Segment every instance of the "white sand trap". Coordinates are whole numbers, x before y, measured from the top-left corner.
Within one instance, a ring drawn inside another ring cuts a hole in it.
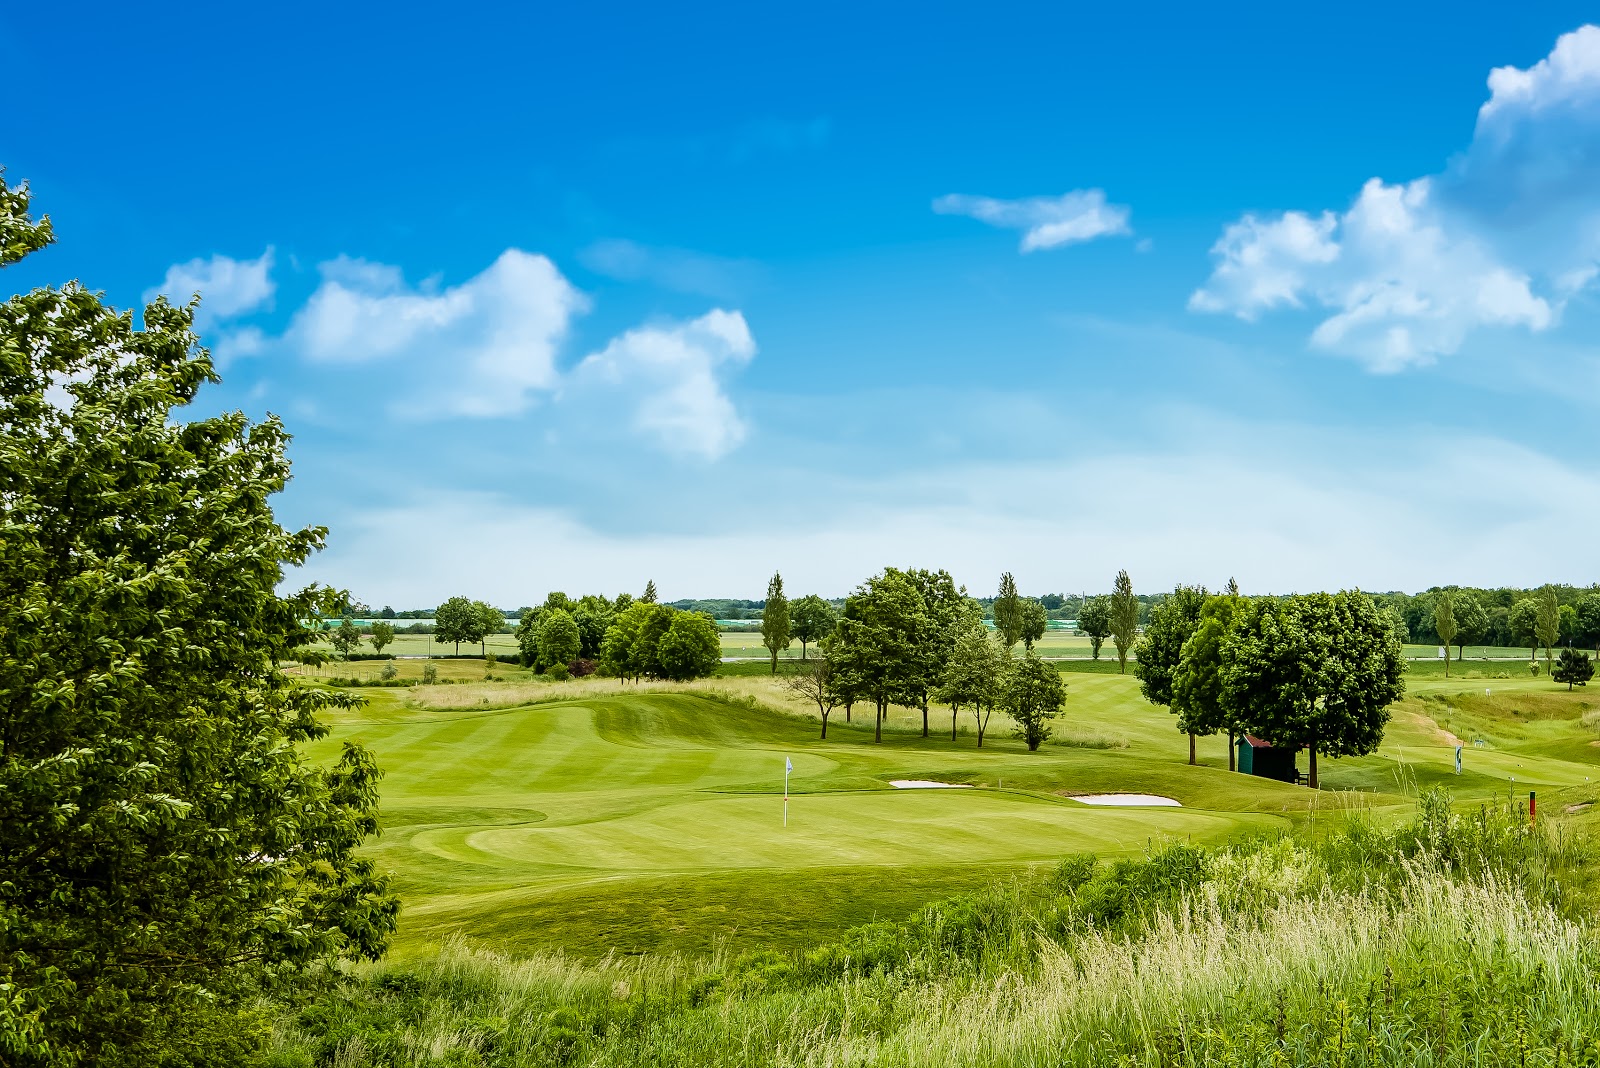
[[[929,780],[891,780],[890,784],[896,788],[903,789],[933,789],[956,788],[972,788],[970,784],[947,783]]]
[[[1113,794],[1073,795],[1072,799],[1086,804],[1108,806],[1139,806],[1182,807],[1180,802],[1175,799],[1158,795],[1123,793]]]

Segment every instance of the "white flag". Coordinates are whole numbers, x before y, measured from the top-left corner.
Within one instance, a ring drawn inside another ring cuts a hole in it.
[[[793,768],[792,761],[786,755],[785,761],[786,769],[786,774],[792,772]]]

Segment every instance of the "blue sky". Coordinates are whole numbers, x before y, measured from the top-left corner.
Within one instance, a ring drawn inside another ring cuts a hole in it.
[[[11,20],[0,31],[11,105],[0,119],[0,160],[57,222],[58,245],[5,275],[12,290],[78,277],[119,304],[201,291],[203,330],[225,378],[199,405],[281,415],[295,436],[296,481],[280,502],[285,522],[329,525],[331,546],[306,571],[375,604],[422,605],[458,592],[516,606],[550,590],[635,590],[653,576],[666,596],[759,596],[776,567],[794,590],[839,594],[885,564],[944,567],[978,591],[1011,569],[1025,590],[1105,590],[1121,566],[1143,590],[1236,577],[1247,590],[1594,581],[1600,258],[1600,35],[1577,4],[1261,6],[874,6],[813,4],[786,7],[571,5],[437,7],[278,5],[269,18],[198,8],[153,14],[89,6],[69,24]]]

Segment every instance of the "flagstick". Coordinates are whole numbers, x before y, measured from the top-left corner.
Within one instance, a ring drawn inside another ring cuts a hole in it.
[[[787,827],[787,816],[789,793],[789,777],[790,773],[786,765],[785,780],[785,789],[783,815],[783,826]]]

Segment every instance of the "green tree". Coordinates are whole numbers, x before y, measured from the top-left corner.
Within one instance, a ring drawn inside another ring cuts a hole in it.
[[[1550,677],[1558,683],[1567,682],[1570,691],[1574,684],[1585,685],[1594,675],[1594,664],[1587,653],[1571,647],[1563,648]]]
[[[1250,602],[1237,594],[1237,585],[1230,584],[1232,593],[1206,598],[1194,631],[1183,643],[1180,659],[1172,677],[1170,706],[1179,717],[1179,729],[1194,735],[1208,735],[1224,731],[1228,737],[1229,771],[1236,770],[1236,715],[1226,702],[1224,694],[1224,645],[1237,619],[1242,616]]]
[[[844,696],[838,688],[830,660],[825,655],[807,662],[803,661],[801,670],[783,677],[783,686],[799,698],[817,705],[821,722],[821,737],[825,741],[830,713],[843,703]]]
[[[612,613],[613,617],[627,610],[634,602],[632,595],[626,592],[623,592],[618,594],[612,604]]]
[[[1243,729],[1278,746],[1310,750],[1309,786],[1319,788],[1318,755],[1365,755],[1376,750],[1389,717],[1389,706],[1403,695],[1403,658],[1391,630],[1369,596],[1359,591],[1344,591],[1333,595],[1321,593],[1253,603],[1224,640],[1224,698]]]
[[[1140,605],[1133,592],[1131,581],[1126,570],[1120,570],[1117,575],[1109,607],[1109,621],[1111,636],[1117,651],[1121,673],[1126,673],[1127,652],[1133,647],[1137,634],[1140,612]]]
[[[1576,607],[1571,604],[1562,604],[1558,606],[1559,622],[1559,635],[1562,643],[1570,645],[1575,637],[1578,625]]]
[[[1002,647],[981,622],[973,622],[957,635],[950,657],[945,666],[936,695],[937,699],[951,706],[952,716],[952,742],[957,738],[957,715],[961,707],[968,707],[974,712],[977,735],[977,746],[981,748],[991,713],[1000,700],[1002,684],[1007,670],[1007,658]]]
[[[1015,722],[1014,732],[1026,742],[1029,751],[1036,751],[1051,732],[1049,721],[1056,717],[1064,704],[1066,688],[1057,670],[1030,652],[1015,662],[1006,675],[1001,696],[1001,706]]]
[[[639,599],[642,603],[655,604],[658,598],[656,587],[653,579],[649,579],[643,593]]]
[[[605,597],[597,595],[584,595],[572,610],[573,617],[579,628],[581,639],[579,657],[593,660],[599,657],[601,645],[614,613],[613,605]]]
[[[946,570],[911,569],[903,573],[921,595],[930,624],[922,631],[916,653],[917,671],[907,678],[906,701],[922,711],[923,737],[929,736],[929,705],[950,657],[959,634],[974,624],[981,624],[982,616],[981,607],[967,595],[965,587],[958,587]]]
[[[1575,607],[1577,623],[1575,637],[1575,641],[1582,646],[1600,651],[1600,593],[1589,593],[1579,599]]]
[[[1185,643],[1197,629],[1207,597],[1205,588],[1178,585],[1174,589],[1173,594],[1152,608],[1147,626],[1137,645],[1137,660],[1134,671],[1146,700],[1155,705],[1166,706],[1172,711],[1174,681]],[[1178,725],[1188,733],[1191,765],[1197,764],[1197,732],[1185,729],[1181,716]]]
[[[343,659],[348,659],[353,650],[360,647],[362,637],[359,629],[354,623],[350,616],[346,615],[342,619],[340,625],[331,631],[328,639],[330,643]]]
[[[1536,660],[1538,640],[1538,617],[1539,599],[1534,596],[1515,601],[1508,614],[1508,628],[1513,642],[1518,645],[1524,645],[1530,648],[1530,662]]]
[[[372,625],[370,641],[375,653],[381,653],[384,647],[392,643],[395,637],[395,630],[392,624],[384,621],[377,621]]]
[[[792,641],[792,632],[788,600],[784,594],[781,574],[775,572],[769,583],[762,615],[761,629],[764,646],[768,649],[771,660],[771,672],[776,676],[779,653],[789,648]]]
[[[802,660],[806,660],[808,644],[823,641],[832,631],[837,618],[831,603],[812,593],[795,602],[792,608],[793,637],[802,642]]]
[[[1560,637],[1560,609],[1555,588],[1550,585],[1543,586],[1537,596],[1535,627],[1535,637],[1545,651],[1546,673],[1551,671],[1552,649]]]
[[[334,612],[342,594],[315,587],[280,597],[278,586],[324,544],[325,530],[281,528],[269,503],[289,479],[285,431],[276,418],[253,424],[236,411],[185,422],[184,411],[216,376],[191,327],[194,309],[156,300],[137,321],[75,283],[12,297],[0,305],[0,879],[0,1062],[11,1068],[74,1068],[81,1065],[211,1065],[252,1059],[257,1032],[249,1008],[259,997],[294,993],[346,960],[381,956],[398,904],[358,847],[377,831],[377,766],[364,748],[348,743],[331,769],[313,763],[304,744],[325,736],[324,714],[360,705],[353,696],[302,685],[279,671],[286,661],[318,662],[317,632],[302,622]],[[0,267],[50,242],[49,222],[30,220],[27,190],[0,182]]]
[[[1043,637],[1048,628],[1048,613],[1042,603],[1032,598],[1023,599],[1021,607],[1021,637],[1026,651],[1032,652],[1035,643]]]
[[[655,679],[665,678],[666,672],[660,660],[660,642],[670,627],[677,610],[669,606],[651,602],[640,602],[642,618],[629,655],[629,663],[632,673],[636,679],[645,677]]]
[[[891,703],[908,704],[925,668],[920,649],[925,630],[931,625],[921,594],[904,573],[888,567],[883,573],[869,579],[849,597],[833,634],[824,644],[824,651],[833,664],[841,691],[849,699],[871,700],[876,710],[875,741],[881,742],[883,723]]]
[[[1098,661],[1104,640],[1111,634],[1111,625],[1110,602],[1108,598],[1101,596],[1086,600],[1079,614],[1078,629],[1091,639],[1092,647],[1092,658]]]
[[[657,646],[657,659],[662,677],[675,681],[687,681],[713,675],[720,665],[721,651],[720,639],[715,622],[710,616],[702,613],[672,610],[671,619]]]
[[[1001,576],[998,594],[993,601],[991,611],[995,630],[1008,653],[1022,637],[1024,623],[1022,601],[1011,573],[1007,572]]]
[[[1443,644],[1444,656],[1445,677],[1449,678],[1450,654],[1450,647],[1453,643],[1458,630],[1454,610],[1454,594],[1450,590],[1445,590],[1440,592],[1435,602],[1433,612],[1433,629]]]
[[[581,648],[582,638],[580,629],[572,614],[562,607],[544,611],[539,626],[536,662],[531,666],[538,671],[554,665],[566,666],[578,658]]]
[[[523,610],[514,637],[519,649],[519,659],[522,666],[534,670],[539,663],[539,632],[543,611],[543,607],[531,607]]]
[[[434,640],[439,644],[455,643],[455,655],[459,655],[460,643],[479,640],[482,617],[473,601],[463,596],[457,596],[449,599],[435,610],[435,623]]]
[[[651,607],[641,602],[634,602],[615,615],[602,643],[599,668],[603,674],[625,680],[633,676],[633,662],[632,650]]]
[[[491,634],[496,634],[503,630],[506,624],[504,613],[486,602],[479,601],[473,603],[478,616],[477,633],[474,640],[480,641],[480,655],[487,656],[486,637]]]
[[[1476,596],[1468,590],[1457,590],[1453,596],[1453,607],[1456,626],[1457,661],[1464,659],[1464,647],[1469,644],[1479,644],[1484,640],[1489,628],[1489,616]]]

